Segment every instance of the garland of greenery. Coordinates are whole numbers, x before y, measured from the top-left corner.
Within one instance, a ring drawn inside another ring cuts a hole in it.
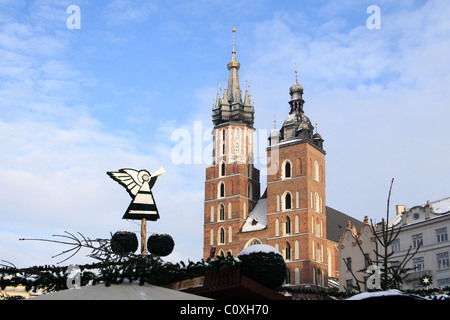
[[[92,249],[91,257],[101,261],[90,264],[79,265],[81,272],[81,286],[103,283],[107,286],[121,283],[125,281],[163,286],[181,280],[204,275],[212,271],[218,272],[221,267],[228,266],[237,267],[237,262],[229,253],[226,257],[218,256],[213,260],[194,262],[190,261],[186,264],[182,261],[178,263],[163,262],[159,256],[153,254],[143,255],[136,255],[132,253],[118,255],[113,252],[110,245],[110,240],[99,239],[91,240],[81,235],[81,239],[67,232],[67,235],[59,236],[64,238],[74,240],[71,242],[40,239],[35,240],[49,241],[73,245],[74,247],[59,254],[71,254],[69,258],[73,256],[82,246]],[[10,265],[0,264],[0,288],[24,286],[27,291],[41,289],[45,292],[59,291],[67,288],[67,266],[61,266],[49,265],[24,268],[18,268],[12,264]],[[318,288],[304,288],[284,286],[278,288],[278,292],[286,292],[301,297],[307,295],[312,295],[320,299],[344,299],[356,293],[331,291]],[[414,290],[405,290],[405,292],[424,296],[432,296],[437,293],[450,292],[450,287]],[[0,299],[7,299],[7,296],[0,296]],[[242,269],[242,256],[240,258]]]
[[[121,283],[125,281],[163,286],[184,278],[190,278],[203,275],[210,271],[218,271],[223,265],[236,266],[236,262],[232,256],[218,257],[214,260],[201,261],[196,263],[188,260],[188,265],[182,261],[178,263],[165,262],[158,256],[153,254],[141,255],[123,252],[116,254],[111,247],[111,241],[107,239],[98,239],[92,240],[83,236],[78,237],[66,231],[66,235],[59,235],[55,237],[62,237],[65,241],[41,239],[25,239],[32,240],[49,241],[74,246],[70,249],[64,251],[54,257],[64,254],[71,254],[69,259],[83,247],[91,248],[92,252],[89,256],[101,261],[90,264],[78,265],[81,271],[81,286],[103,283],[107,286]],[[53,265],[37,266],[26,268],[18,268],[12,264],[10,265],[0,264],[0,287],[3,291],[8,286],[14,287],[24,286],[27,291],[42,289],[45,293],[67,289],[67,266],[57,266]]]

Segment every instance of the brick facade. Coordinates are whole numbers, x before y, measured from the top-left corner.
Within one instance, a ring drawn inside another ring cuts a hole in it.
[[[233,43],[232,63],[228,64],[230,74],[228,86],[221,98],[219,93],[213,110],[213,164],[206,169],[204,220],[204,260],[208,259],[213,247],[216,255],[230,253],[235,257],[246,247],[253,244],[260,243],[271,245],[280,251],[285,259],[287,267],[286,282],[295,285],[318,285],[327,286],[328,276],[337,277],[337,257],[336,242],[327,239],[325,176],[325,153],[322,139],[303,112],[303,88],[296,82],[290,89],[291,98],[289,114],[280,131],[272,130],[267,151],[267,189],[260,198],[260,173],[253,165],[253,104],[247,91],[243,102],[241,98],[237,71],[240,65],[236,62]]]

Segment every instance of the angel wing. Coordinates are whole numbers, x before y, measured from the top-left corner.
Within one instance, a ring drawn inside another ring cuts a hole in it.
[[[107,173],[112,179],[116,181],[123,186],[124,186],[132,198],[134,198],[140,189],[142,185],[142,183],[138,178],[139,171],[132,169],[121,169],[117,172],[107,172]]]

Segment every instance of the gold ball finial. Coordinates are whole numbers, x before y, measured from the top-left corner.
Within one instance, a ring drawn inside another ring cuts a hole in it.
[[[232,32],[236,32],[236,28],[234,28],[233,27]]]

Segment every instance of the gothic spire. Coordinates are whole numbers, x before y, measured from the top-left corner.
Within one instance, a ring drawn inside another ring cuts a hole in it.
[[[230,62],[227,66],[229,71],[228,86],[227,91],[228,97],[228,101],[230,104],[237,103],[242,103],[242,93],[240,87],[238,70],[240,69],[240,63],[236,62],[235,39],[235,33],[237,29],[233,28],[233,42],[232,57]]]
[[[213,122],[216,126],[225,123],[232,122],[241,124],[246,126],[253,127],[254,119],[254,108],[248,86],[246,86],[245,98],[242,100],[242,92],[240,86],[238,70],[240,69],[240,64],[236,61],[235,38],[236,29],[233,27],[233,43],[231,60],[227,65],[229,71],[229,75],[228,79],[225,79],[226,83],[223,92],[223,97],[213,111]],[[218,97],[216,101],[219,101]]]

